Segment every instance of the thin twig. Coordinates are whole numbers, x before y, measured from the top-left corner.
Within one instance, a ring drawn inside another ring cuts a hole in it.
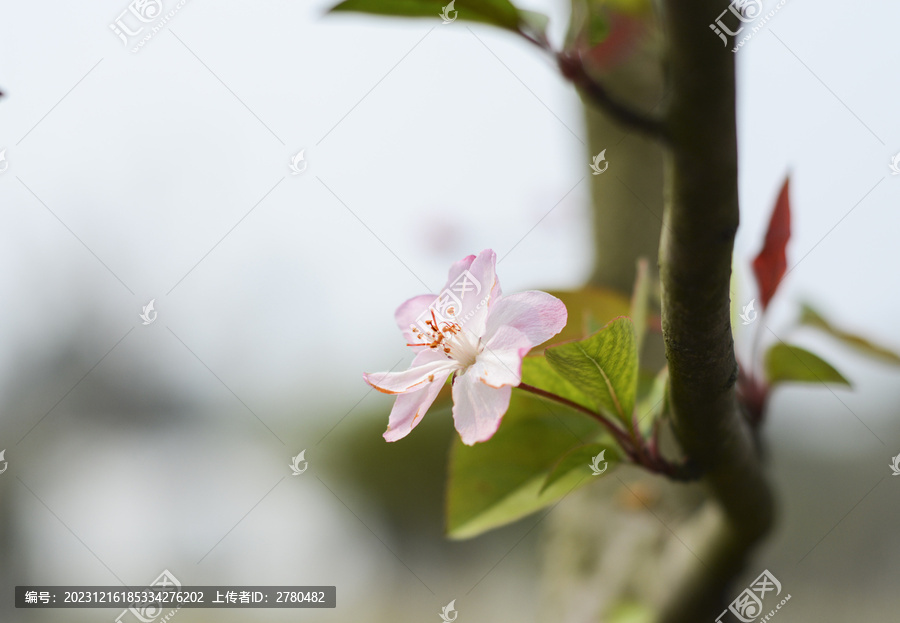
[[[664,143],[668,143],[668,138],[663,120],[636,110],[627,104],[611,96],[604,85],[588,74],[582,58],[578,54],[569,52],[562,52],[557,55],[557,63],[563,76],[575,85],[592,102],[616,120],[626,126],[644,133]]]
[[[600,413],[586,407],[566,398],[553,393],[525,383],[520,383],[517,387],[520,389],[559,403],[589,416],[596,420],[613,434],[623,447],[628,451],[633,451],[631,440],[625,431],[620,427]]]
[[[669,462],[656,451],[651,451],[645,440],[638,434],[632,439],[626,431],[602,414],[561,396],[525,383],[520,383],[517,388],[558,403],[589,416],[597,421],[612,433],[624,451],[633,463],[643,466],[651,472],[661,474],[678,481],[689,481],[699,478],[699,473],[696,469],[694,464],[688,460],[681,464],[674,464]]]

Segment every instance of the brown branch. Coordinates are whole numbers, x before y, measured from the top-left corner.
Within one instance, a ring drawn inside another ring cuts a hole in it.
[[[636,110],[629,105],[619,100],[610,94],[604,85],[589,74],[580,55],[573,52],[562,52],[557,55],[557,63],[563,76],[573,83],[586,98],[609,115],[613,119],[628,127],[639,131],[665,143],[667,139],[666,129],[661,120],[650,115]]]
[[[721,0],[698,0],[690,4],[674,0],[660,0],[661,20],[667,36],[670,98],[665,117],[669,146],[666,162],[666,201],[660,251],[660,271],[663,291],[662,320],[670,377],[670,402],[676,434],[683,449],[702,470],[714,501],[722,510],[722,523],[707,545],[705,565],[689,571],[661,619],[666,623],[712,620],[720,613],[730,584],[742,570],[753,548],[771,527],[774,515],[773,500],[746,420],[739,411],[734,387],[738,375],[731,330],[729,289],[734,240],[739,218],[738,206],[734,55],[724,51],[708,30],[708,22],[721,12]]]

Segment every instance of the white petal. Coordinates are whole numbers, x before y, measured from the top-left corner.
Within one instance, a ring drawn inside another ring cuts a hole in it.
[[[474,255],[470,255],[453,264],[449,270],[447,283],[448,285],[454,282],[464,271],[469,269],[476,256]]]
[[[386,441],[391,442],[396,441],[404,437],[421,421],[422,417],[434,402],[450,372],[435,373],[434,381],[419,390],[404,394],[398,396],[390,414],[388,427],[383,436]]]
[[[442,372],[448,373],[459,367],[458,363],[446,357],[441,351],[429,349],[418,353],[408,370],[400,372],[364,373],[364,380],[378,391],[389,394],[401,394],[420,389],[423,384],[434,382]]]
[[[464,444],[469,445],[489,439],[497,431],[501,420],[509,405],[512,388],[508,386],[497,389],[484,384],[474,375],[466,373],[455,379],[452,389],[453,403],[453,415],[455,426]]]
[[[484,383],[492,387],[497,388],[507,385],[516,386],[521,383],[521,374],[522,360],[531,348],[531,343],[523,332],[509,326],[502,326],[497,331],[478,356],[474,365],[469,368],[466,374],[474,374]]]
[[[527,291],[503,297],[492,306],[486,329],[485,336],[489,338],[502,326],[506,325],[514,327],[526,335],[533,346],[543,343],[558,333],[565,327],[567,320],[567,311],[565,305],[557,298],[544,292],[536,291]]]
[[[439,296],[442,302],[439,306],[439,311],[445,319],[458,323],[464,331],[476,337],[483,336],[490,307],[500,296],[500,285],[495,273],[496,255],[491,249],[483,250],[478,256],[470,256],[455,264],[451,269],[448,282]],[[454,313],[446,313],[451,306]]]

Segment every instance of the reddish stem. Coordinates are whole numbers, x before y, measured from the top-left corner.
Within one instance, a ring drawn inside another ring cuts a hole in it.
[[[525,391],[561,404],[586,415],[596,420],[614,436],[626,454],[632,462],[643,466],[652,472],[666,475],[675,480],[692,480],[698,477],[688,462],[680,465],[676,465],[668,462],[659,454],[655,439],[651,440],[650,445],[640,434],[636,422],[631,435],[621,427],[600,413],[559,395],[525,383],[520,383],[517,387]]]

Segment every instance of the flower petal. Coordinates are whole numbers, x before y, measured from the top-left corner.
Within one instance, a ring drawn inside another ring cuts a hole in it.
[[[565,327],[567,320],[567,310],[563,302],[550,294],[538,291],[527,291],[503,297],[492,306],[484,335],[488,338],[496,334],[500,327],[507,325],[517,329],[526,335],[532,347],[546,341],[558,333]]]
[[[455,379],[452,389],[454,422],[463,442],[467,445],[486,440],[493,436],[500,424],[501,419],[509,406],[512,388],[508,386],[497,389],[489,386],[482,382],[473,374],[465,373]]]
[[[459,367],[458,363],[446,357],[442,352],[437,350],[428,349],[419,352],[407,370],[400,372],[364,373],[364,380],[374,388],[383,393],[392,394],[402,394],[421,389],[422,384],[435,382],[439,375],[444,371],[448,374],[454,369]]]
[[[453,264],[450,269],[448,274],[447,285],[448,286],[456,280],[462,273],[470,268],[472,263],[476,259],[476,255],[470,255]]]
[[[518,386],[521,382],[522,359],[531,348],[532,344],[524,333],[510,326],[502,326],[497,331],[478,356],[475,362],[465,374],[473,374],[483,383],[495,388],[499,388],[503,386]]]
[[[403,333],[407,344],[416,344],[421,341],[414,335],[410,329],[411,326],[417,326],[421,330],[426,330],[428,326],[418,326],[417,323],[421,316],[427,312],[430,305],[436,301],[436,295],[430,294],[425,294],[414,297],[406,301],[398,307],[395,313],[395,320],[398,326]],[[421,347],[415,346],[414,350],[421,350]]]
[[[450,373],[449,371],[434,374],[434,382],[427,384],[424,388],[398,396],[390,414],[388,427],[383,436],[386,441],[391,442],[396,441],[408,435],[421,420],[425,413],[433,403]]]
[[[441,302],[438,308],[445,319],[456,322],[466,331],[475,337],[483,336],[489,309],[502,295],[495,270],[496,255],[491,249],[486,249],[477,256],[470,256],[452,266],[448,281],[440,296]],[[453,313],[447,313],[452,307]]]

